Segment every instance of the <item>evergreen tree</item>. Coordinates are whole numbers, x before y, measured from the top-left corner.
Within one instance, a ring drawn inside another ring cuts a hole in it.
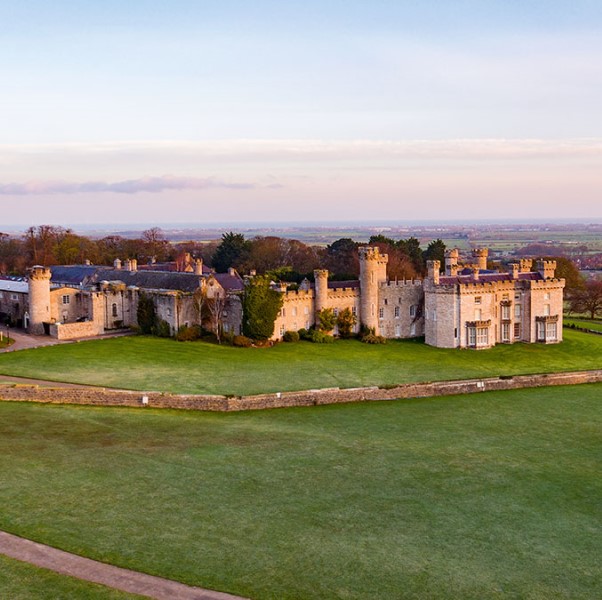
[[[429,243],[427,249],[422,252],[423,259],[423,263],[426,267],[426,260],[436,260],[440,261],[442,268],[445,264],[445,258],[446,244],[439,238]]]
[[[141,333],[149,335],[153,333],[156,322],[156,313],[153,299],[148,295],[143,292],[141,292],[139,296],[137,311],[137,317],[138,325],[140,328]]]
[[[269,277],[257,276],[250,280],[244,291],[242,300],[243,310],[243,332],[245,336],[257,340],[267,340],[274,334],[274,324],[283,303],[283,295],[270,287]]]
[[[212,260],[213,266],[217,272],[222,273],[227,271],[229,267],[238,267],[247,256],[250,245],[243,235],[231,232],[222,234],[222,240],[220,244],[217,248]]]

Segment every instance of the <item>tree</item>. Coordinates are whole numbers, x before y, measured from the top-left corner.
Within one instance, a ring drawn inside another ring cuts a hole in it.
[[[218,344],[220,344],[223,330],[223,320],[226,303],[226,297],[225,293],[216,293],[211,297],[206,299],[206,305],[212,330],[216,337]]]
[[[595,279],[588,279],[585,283],[583,289],[574,289],[571,293],[569,299],[569,307],[571,312],[584,313],[589,313],[591,319],[594,319],[596,315],[602,315],[602,279],[599,278]]]
[[[565,279],[567,292],[571,292],[573,290],[584,289],[585,283],[584,279],[573,261],[567,257],[557,256],[559,257],[547,258],[547,260],[555,260],[557,264],[555,272],[556,277]]]
[[[429,243],[426,250],[422,251],[423,263],[424,266],[428,260],[436,260],[440,261],[441,266],[445,266],[445,256],[446,246],[444,242],[439,238]]]
[[[158,227],[154,227],[142,232],[142,240],[144,243],[144,252],[148,258],[161,261],[165,259],[168,252],[169,244],[168,240],[165,237],[162,230]]]
[[[267,340],[273,335],[275,321],[283,303],[283,295],[270,287],[269,277],[257,276],[251,279],[244,290],[242,299],[243,313],[243,332],[245,336],[257,340]]]
[[[346,278],[353,279],[359,277],[359,267],[358,244],[349,238],[342,238],[325,247],[324,260],[326,268],[337,278],[341,279]]]
[[[357,318],[349,308],[344,308],[339,314],[336,321],[338,329],[339,334],[341,338],[350,338],[352,335],[354,326],[357,324]]]
[[[153,333],[156,322],[156,313],[153,298],[143,292],[140,292],[137,310],[137,317],[138,325],[140,328],[141,333],[149,335]]]
[[[237,234],[230,232],[222,234],[222,239],[213,256],[212,264],[215,269],[218,273],[226,272],[231,267],[237,267],[247,258],[249,251],[249,243],[245,238],[243,234]]]
[[[337,323],[337,318],[332,308],[325,308],[318,312],[317,317],[317,328],[321,331],[327,333],[332,331]]]

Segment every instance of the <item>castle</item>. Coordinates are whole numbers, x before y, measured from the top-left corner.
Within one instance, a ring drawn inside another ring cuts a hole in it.
[[[283,304],[275,323],[273,339],[280,340],[286,331],[313,327],[323,309],[332,309],[335,314],[347,308],[356,318],[355,332],[362,325],[387,338],[424,337],[427,344],[443,348],[488,348],[500,343],[528,342],[556,343],[562,340],[563,280],[555,277],[556,261],[538,261],[534,272],[530,259],[512,263],[507,274],[487,269],[488,250],[479,248],[472,251],[472,262],[460,266],[458,249],[446,251],[444,274],[439,261],[428,261],[425,280],[390,281],[387,276],[388,257],[376,247],[359,247],[360,271],[359,280],[329,282],[327,270],[316,270],[313,284],[306,280],[294,291],[284,284],[273,284],[283,294]],[[13,303],[18,305],[23,324],[30,333],[51,335],[62,340],[95,336],[114,329],[137,325],[137,307],[142,292],[153,299],[157,316],[167,323],[172,335],[183,325],[199,324],[199,297],[218,299],[224,304],[219,319],[224,331],[239,334],[242,330],[242,311],[241,296],[246,282],[233,268],[224,274],[211,273],[201,262],[188,260],[184,272],[162,271],[158,267],[139,269],[135,260],[115,261],[113,268],[84,265],[51,267],[34,266],[30,271],[26,289],[10,292]],[[3,312],[4,290],[0,280],[0,312]]]

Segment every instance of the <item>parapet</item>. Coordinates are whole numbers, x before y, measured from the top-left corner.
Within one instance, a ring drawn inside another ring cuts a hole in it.
[[[378,247],[365,246],[367,247],[359,247],[359,257],[360,261],[372,261],[388,263],[388,254],[381,254]]]
[[[51,272],[50,268],[38,265],[34,265],[29,271],[29,279],[34,280],[49,280],[51,277]]]

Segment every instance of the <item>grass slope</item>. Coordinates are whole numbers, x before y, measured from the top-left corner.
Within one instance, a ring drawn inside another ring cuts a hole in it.
[[[602,384],[470,395],[435,399],[225,414],[0,403],[0,528],[93,558],[206,587],[233,592],[256,599],[389,599],[602,598],[602,568],[598,559],[602,535],[600,505],[602,494],[601,465]]]
[[[500,345],[486,351],[456,350],[432,348],[419,341],[391,341],[385,345],[372,346],[352,340],[326,345],[303,342],[296,344],[279,344],[272,348],[250,349],[214,345],[203,342],[179,343],[172,340],[147,337],[129,337],[54,346],[0,355],[0,374],[64,381],[120,388],[188,393],[246,394],[330,387],[350,387],[424,381],[602,368],[602,338],[565,329],[565,340],[562,344],[546,346],[535,344]]]
[[[581,319],[569,318],[564,319],[565,326],[573,324],[578,327],[584,328],[600,332],[602,332],[602,320]]]
[[[142,600],[142,596],[128,594],[66,576],[60,575],[48,570],[35,567],[0,555],[0,597],[5,599],[16,600],[49,599],[72,600]]]

